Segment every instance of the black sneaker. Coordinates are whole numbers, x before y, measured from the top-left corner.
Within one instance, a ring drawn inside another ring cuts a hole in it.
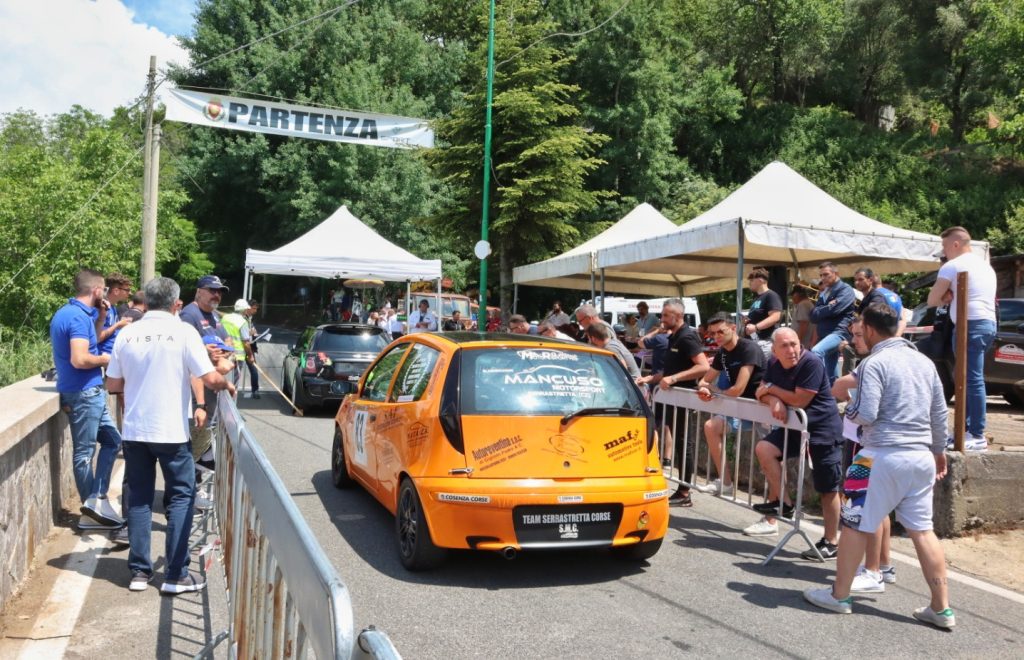
[[[779,500],[771,501],[752,505],[753,510],[764,515],[779,516]],[[794,506],[787,504],[783,504],[781,517],[786,518],[791,518],[794,511]]]
[[[836,558],[838,553],[838,545],[828,542],[825,538],[821,538],[815,545],[815,547],[823,559],[827,560]],[[814,550],[808,549],[801,554],[801,558],[812,560],[819,559]]]
[[[253,391],[251,395],[252,400],[253,399],[261,399],[261,396],[258,391]]]
[[[669,502],[670,506],[687,507],[693,507],[691,496],[689,490],[678,489],[669,498]]]
[[[127,525],[125,525],[117,529],[110,531],[109,538],[112,544],[120,548],[131,546],[128,534]]]

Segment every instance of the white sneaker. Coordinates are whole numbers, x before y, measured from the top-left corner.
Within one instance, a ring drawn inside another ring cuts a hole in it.
[[[742,534],[749,536],[777,536],[778,532],[778,526],[777,522],[768,522],[767,518],[762,517],[759,521],[742,530]]]
[[[832,594],[831,588],[808,589],[804,591],[805,600],[819,607],[841,614],[850,614],[852,611],[852,596],[842,600],[837,600]]]
[[[735,488],[733,484],[723,486],[720,479],[716,479],[706,484],[693,487],[699,492],[706,494],[716,494],[725,496],[729,496],[733,494]]]
[[[982,437],[978,438],[973,436],[969,436],[964,443],[965,452],[983,453],[988,451],[988,443],[986,438]]]
[[[882,593],[886,590],[881,573],[877,573],[861,566],[853,580],[850,590],[853,593]]]
[[[896,570],[894,566],[889,566],[881,565],[880,568],[880,572],[884,583],[888,584],[892,584],[896,583]]]

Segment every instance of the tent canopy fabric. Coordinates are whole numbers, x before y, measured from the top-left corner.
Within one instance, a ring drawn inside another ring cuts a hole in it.
[[[252,273],[317,277],[335,279],[372,279],[388,281],[411,281],[434,280],[441,278],[441,260],[422,260],[383,238],[354,216],[344,205],[328,218],[291,242],[272,251],[246,250],[246,270]]]
[[[841,276],[850,276],[855,268],[868,267],[880,274],[935,270],[939,263],[936,253],[942,248],[939,237],[884,224],[848,208],[783,163],[777,161],[770,164],[717,205],[668,234],[601,249],[596,254],[596,267],[604,270],[608,281],[636,282],[633,292],[660,296],[701,294],[736,289],[741,240],[745,266],[784,266],[794,268],[798,277],[815,278],[818,263],[831,260],[839,266]],[[987,259],[989,244],[975,240],[974,251]],[[620,290],[608,285],[610,291]]]
[[[589,289],[591,273],[594,269],[594,255],[599,250],[621,244],[662,235],[675,231],[679,227],[649,204],[643,202],[610,227],[582,244],[547,260],[514,268],[513,283],[573,289]]]

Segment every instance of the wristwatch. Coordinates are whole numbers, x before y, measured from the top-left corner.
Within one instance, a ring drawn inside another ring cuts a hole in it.
[[[196,410],[201,409],[205,411],[207,411],[208,410],[207,405],[205,402],[203,403],[196,404]]]

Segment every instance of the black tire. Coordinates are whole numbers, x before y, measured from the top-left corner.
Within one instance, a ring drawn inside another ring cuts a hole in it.
[[[331,472],[332,482],[335,487],[339,489],[345,489],[351,487],[355,482],[349,474],[343,448],[343,442],[340,429],[336,428],[333,441],[331,455]]]
[[[622,547],[613,548],[613,555],[617,558],[629,561],[642,561],[647,560],[654,556],[660,549],[663,543],[663,537],[655,540],[640,543]]]
[[[1017,407],[1024,408],[1024,398],[1020,395],[1014,392],[1007,391],[1003,395],[1003,397],[1006,402],[1012,406]]]
[[[419,571],[432,569],[442,563],[447,553],[445,549],[438,547],[433,543],[417,492],[411,479],[406,478],[402,482],[399,493],[396,514],[396,530],[400,560],[406,570]]]
[[[311,407],[303,392],[303,387],[301,383],[301,376],[296,376],[294,382],[294,386],[291,393],[293,405],[298,411],[305,412]]]
[[[282,373],[283,373],[282,391],[286,397],[291,398],[292,396],[292,390],[291,385],[287,376],[287,371],[283,369]]]

